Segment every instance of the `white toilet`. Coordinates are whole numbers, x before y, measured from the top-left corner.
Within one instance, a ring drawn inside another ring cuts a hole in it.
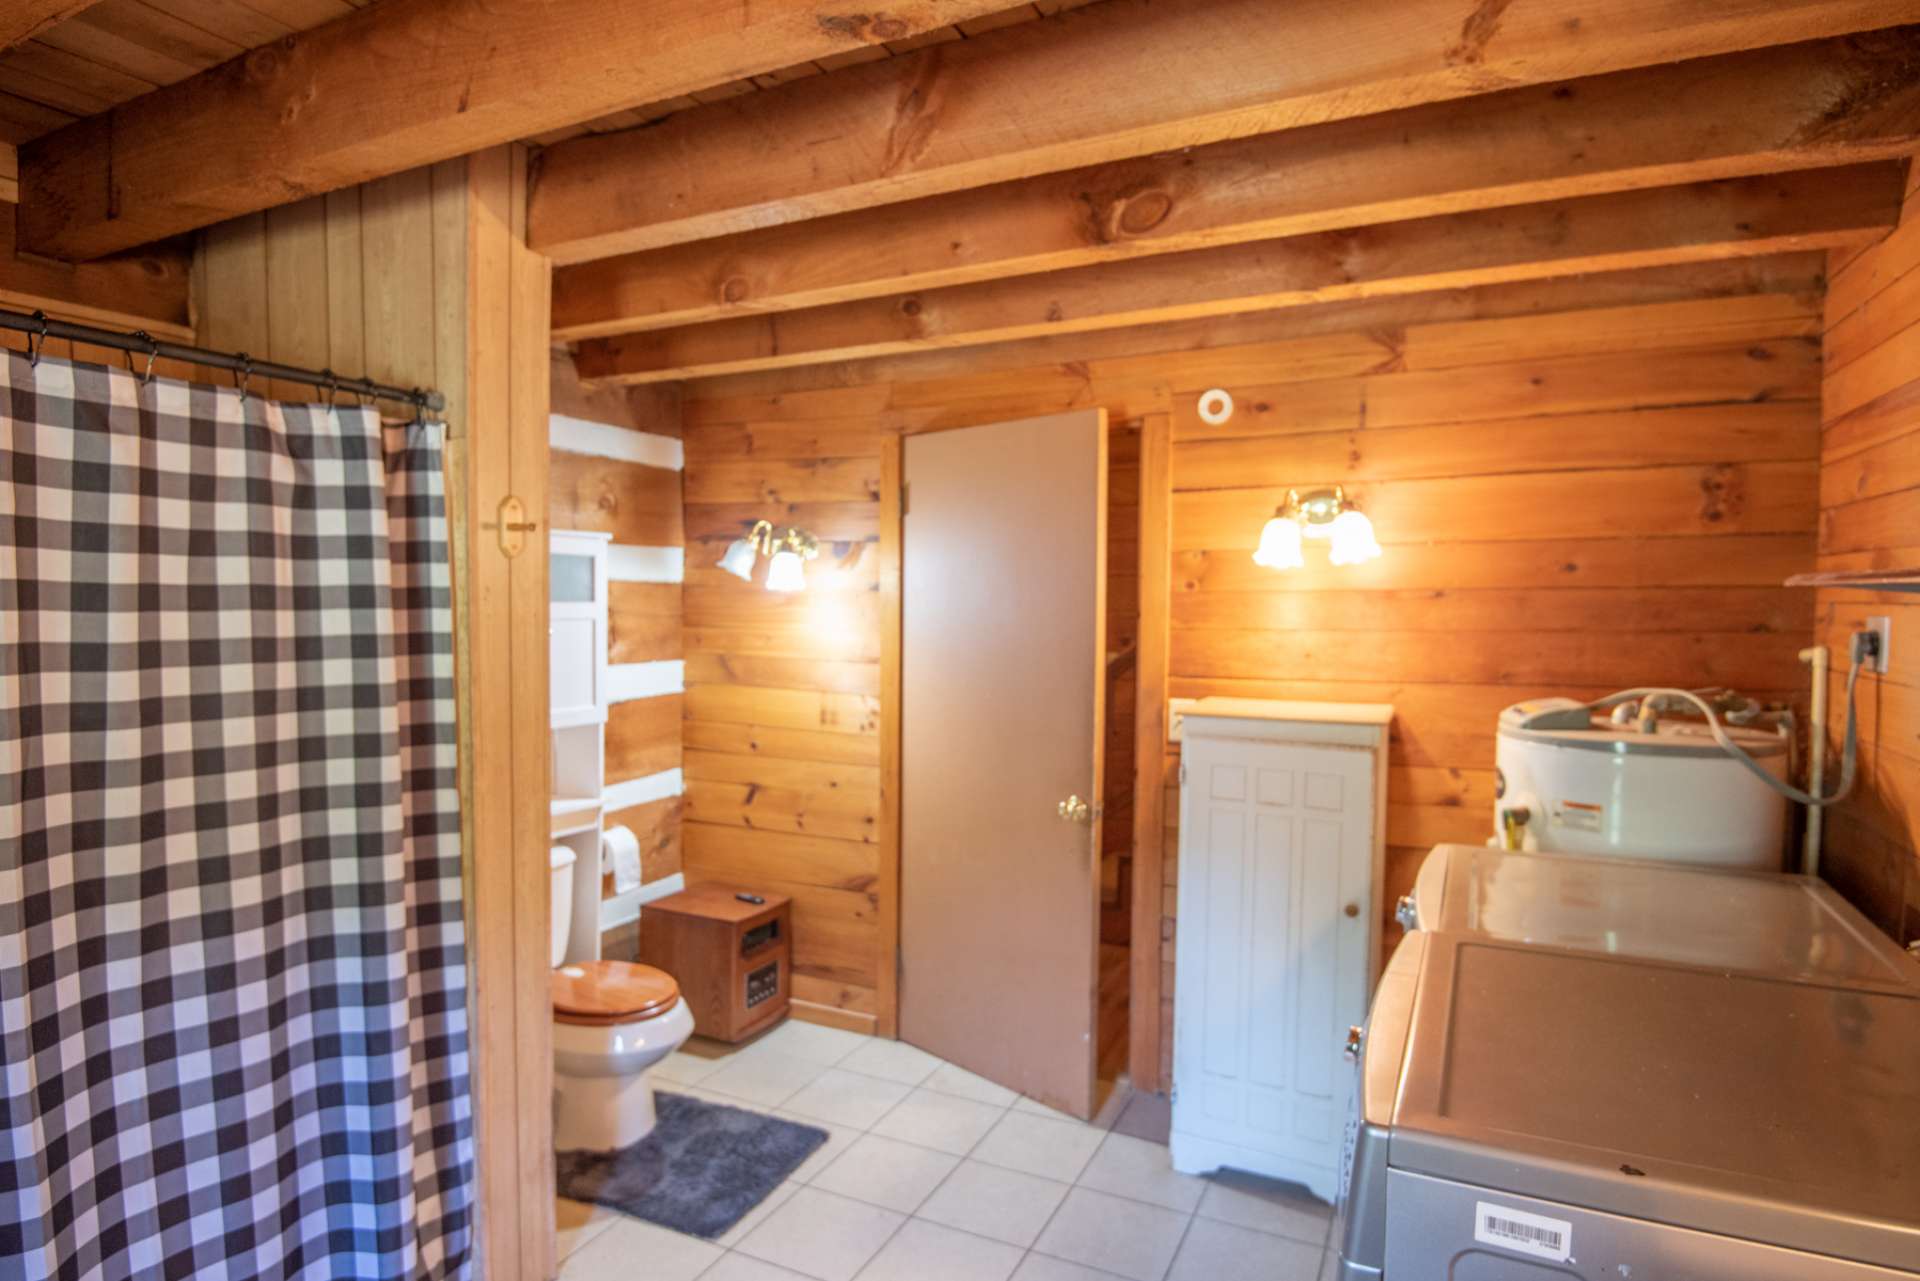
[[[603,1151],[627,1147],[650,1134],[657,1120],[649,1070],[690,1037],[695,1021],[672,976],[654,967],[615,961],[563,962],[570,927],[574,857],[565,847],[555,847],[551,856],[552,892],[552,975],[556,1150]]]

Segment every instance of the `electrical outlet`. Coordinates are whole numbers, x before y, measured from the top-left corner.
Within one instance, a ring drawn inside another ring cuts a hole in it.
[[[1889,671],[1891,625],[1890,616],[1869,616],[1864,622],[1864,629],[1877,635],[1877,651],[1871,663],[1870,670],[1883,675]]]

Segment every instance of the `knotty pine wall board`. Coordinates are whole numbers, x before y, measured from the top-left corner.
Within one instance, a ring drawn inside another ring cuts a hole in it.
[[[1920,564],[1920,313],[1920,183],[1910,183],[1902,224],[1877,246],[1835,262],[1824,315],[1826,335],[1818,565],[1821,570],[1912,569]],[[1844,686],[1850,635],[1873,615],[1892,619],[1891,670],[1860,681],[1859,782],[1849,799],[1828,811],[1821,872],[1901,943],[1920,938],[1920,839],[1920,674],[1912,647],[1920,636],[1920,599],[1910,594],[1822,589],[1817,593],[1816,637],[1832,656],[1828,738],[1836,762],[1844,720]]]
[[[1436,308],[1431,322],[1289,336],[1246,326],[1212,331],[1256,340],[1202,349],[1133,333],[1118,353],[1077,362],[1056,342],[1057,361],[968,372],[963,360],[896,362],[934,376],[887,382],[885,362],[859,363],[878,380],[837,386],[813,370],[691,383],[684,392],[689,486],[689,555],[705,563],[753,517],[827,524],[822,535],[856,544],[877,537],[878,506],[849,487],[875,477],[881,435],[1103,405],[1115,421],[1166,411],[1174,421],[1170,693],[1393,702],[1388,879],[1377,898],[1384,914],[1432,843],[1483,839],[1490,829],[1495,717],[1507,703],[1551,693],[1593,698],[1625,685],[1734,683],[1763,698],[1805,701],[1796,654],[1813,630],[1814,603],[1782,579],[1812,566],[1820,511],[1820,292],[1800,263],[1739,290],[1729,275],[1695,276],[1696,297],[1663,277],[1554,283],[1551,309],[1488,317]],[[818,953],[799,929],[795,967],[852,1014],[864,1013],[880,961],[861,889],[875,854],[857,826],[868,792],[784,783],[771,758],[817,766],[873,764],[880,709],[862,682],[877,657],[879,616],[865,578],[781,602],[752,585],[688,583],[688,745],[699,744],[711,797],[710,822],[691,812],[702,876],[769,875],[781,866],[772,842],[811,838],[790,880],[847,897],[815,897],[812,912],[848,911]],[[1387,554],[1371,564],[1334,570],[1311,551],[1307,569],[1275,575],[1249,559],[1261,526],[1290,487],[1346,483],[1374,520]],[[1241,407],[1229,425],[1206,429],[1192,409],[1198,390],[1225,385]],[[1169,830],[1162,945],[1171,966],[1176,862]],[[870,938],[874,956],[847,967],[848,945]],[[1089,336],[1091,349],[1115,351],[1113,336]]]

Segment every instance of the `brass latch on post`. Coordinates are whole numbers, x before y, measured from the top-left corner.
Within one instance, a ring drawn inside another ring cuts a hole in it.
[[[537,522],[525,521],[525,506],[517,496],[509,495],[501,500],[498,509],[498,522],[483,523],[483,529],[496,530],[501,553],[508,558],[516,557],[524,548],[526,535],[537,530]]]

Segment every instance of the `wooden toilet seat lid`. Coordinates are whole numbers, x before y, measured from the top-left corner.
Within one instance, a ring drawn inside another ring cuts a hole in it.
[[[573,1025],[602,1026],[654,1017],[669,1010],[681,995],[675,979],[661,969],[634,963],[605,960],[569,963],[552,971],[551,988],[555,1020]]]

